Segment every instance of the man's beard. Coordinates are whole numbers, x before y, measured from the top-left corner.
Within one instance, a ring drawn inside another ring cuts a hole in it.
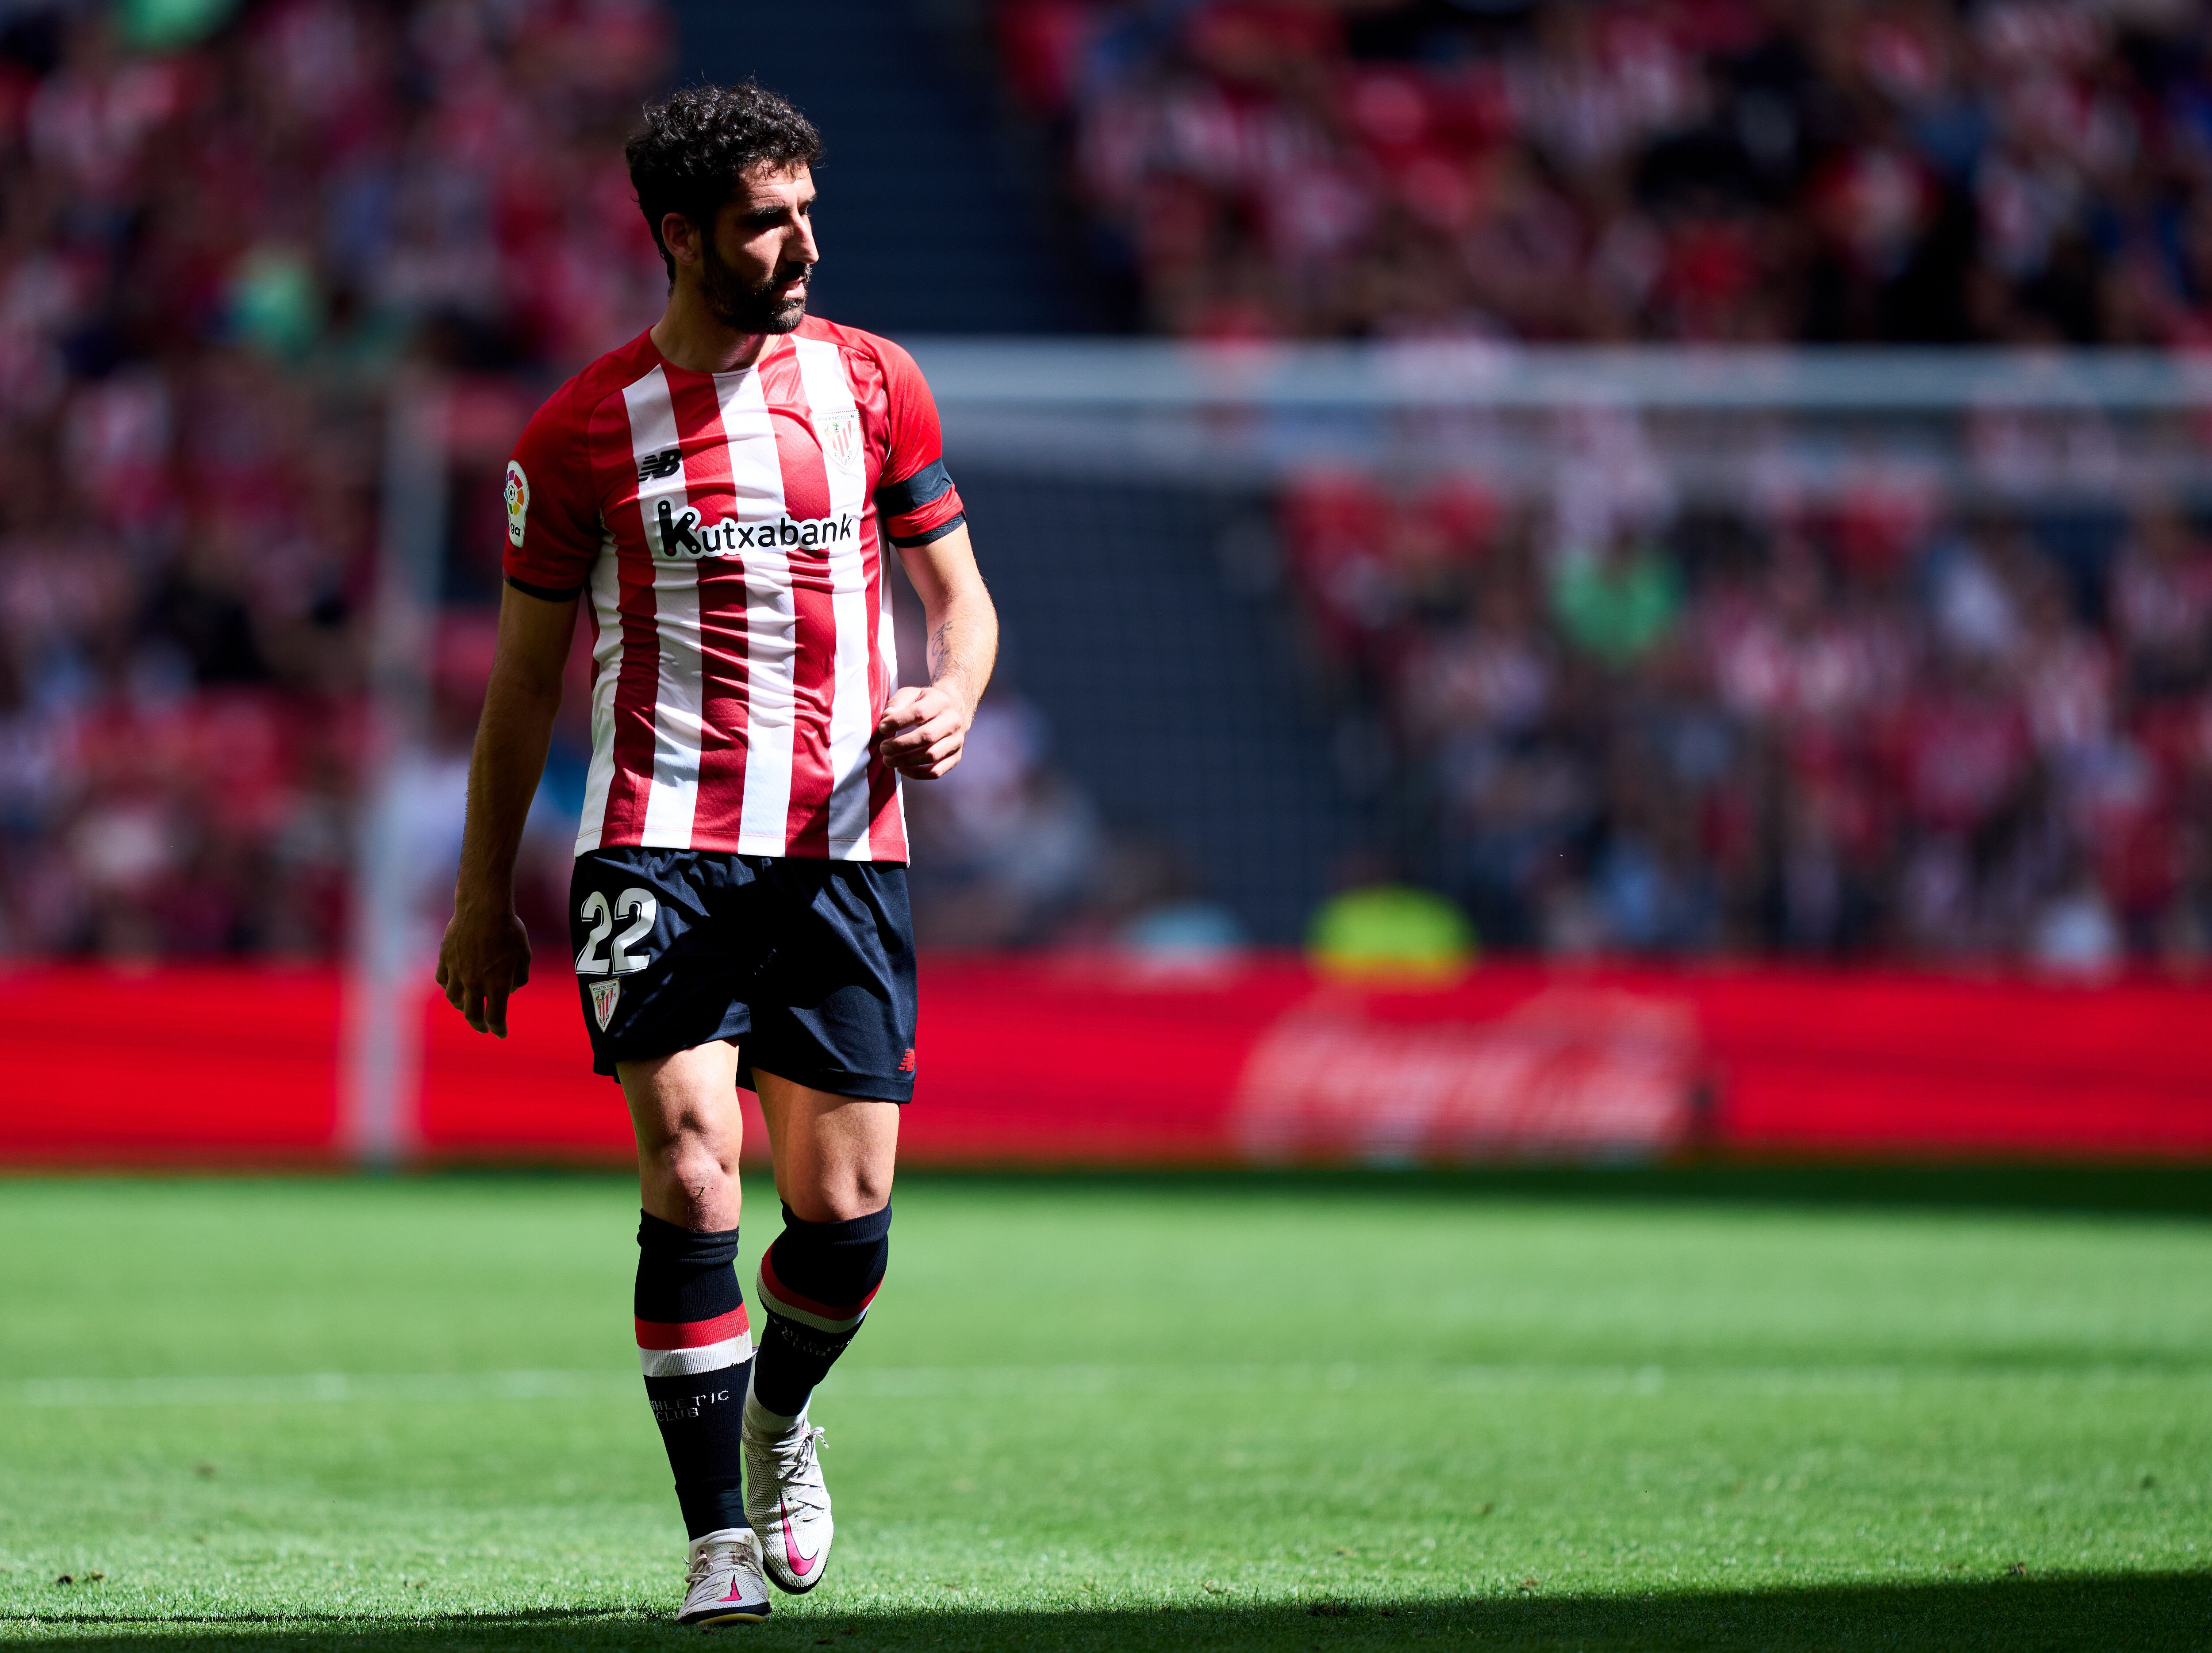
[[[709,310],[721,324],[740,333],[784,334],[795,330],[805,315],[805,291],[792,300],[781,296],[780,290],[797,276],[809,272],[811,266],[780,267],[768,280],[757,285],[746,282],[734,269],[721,260],[710,239],[702,245],[702,295]]]

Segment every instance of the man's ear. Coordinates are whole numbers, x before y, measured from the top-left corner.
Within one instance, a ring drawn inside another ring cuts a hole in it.
[[[685,214],[672,211],[664,214],[659,224],[662,240],[670,255],[678,264],[695,264],[701,260],[701,241],[699,233]]]

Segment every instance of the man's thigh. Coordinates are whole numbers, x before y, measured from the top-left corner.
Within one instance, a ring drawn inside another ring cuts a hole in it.
[[[733,1154],[741,1142],[742,1125],[736,1082],[738,1054],[734,1041],[719,1041],[655,1057],[621,1061],[617,1073],[641,1152],[665,1147],[686,1135],[728,1146]]]

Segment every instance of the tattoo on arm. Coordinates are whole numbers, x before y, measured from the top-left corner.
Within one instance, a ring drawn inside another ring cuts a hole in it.
[[[930,613],[926,653],[931,683],[961,702],[971,716],[989,678],[996,651],[998,629],[995,613],[979,580],[951,581]]]

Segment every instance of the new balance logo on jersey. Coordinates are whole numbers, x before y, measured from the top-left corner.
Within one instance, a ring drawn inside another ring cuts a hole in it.
[[[665,479],[675,475],[681,469],[682,460],[680,447],[671,447],[648,454],[638,463],[637,472],[640,481]]]
[[[656,503],[657,554],[669,560],[725,556],[750,550],[817,548],[856,542],[859,516],[852,513],[816,520],[797,520],[787,514],[773,520],[746,525],[730,518],[711,526],[705,525],[697,508],[688,506],[678,508],[664,499]]]

